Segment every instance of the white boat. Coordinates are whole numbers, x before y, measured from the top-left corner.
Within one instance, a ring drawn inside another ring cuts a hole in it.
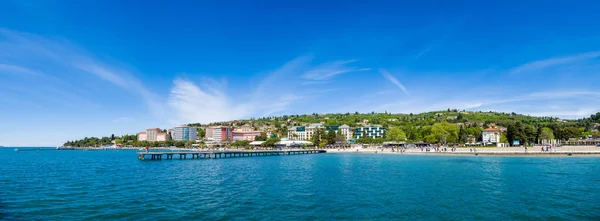
[[[19,149],[15,148],[14,150],[15,152],[19,152]]]

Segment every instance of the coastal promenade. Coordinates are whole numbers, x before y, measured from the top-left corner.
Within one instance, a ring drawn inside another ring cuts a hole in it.
[[[172,160],[176,156],[175,158],[182,159],[192,159],[205,159],[236,158],[243,157],[266,156],[280,156],[287,155],[310,154],[326,153],[326,150],[234,150],[232,151],[192,151],[170,152],[138,152],[137,155],[139,160],[162,160],[164,156],[164,158],[168,160]]]
[[[429,151],[419,148],[411,148],[405,149],[403,153],[389,148],[363,148],[355,149],[357,148],[345,149],[328,149],[326,153],[361,153],[384,154],[420,155],[470,155],[474,156],[483,155],[508,156],[582,156],[586,155],[591,156],[600,156],[600,147],[590,146],[571,146],[555,147],[549,151],[542,151],[541,146],[537,146],[535,147],[529,147],[526,152],[525,147],[484,148],[457,148],[454,152],[449,148],[445,151],[435,151],[432,147]]]

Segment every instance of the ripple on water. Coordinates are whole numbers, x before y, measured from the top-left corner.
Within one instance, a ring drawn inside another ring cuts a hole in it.
[[[600,189],[596,175],[600,170],[600,158],[474,157],[408,156],[365,154],[334,154],[260,157],[214,160],[179,160],[155,162],[138,161],[133,151],[51,151],[23,152],[16,155],[11,152],[0,152],[0,162],[4,162],[0,176],[0,219],[15,220],[159,220],[163,219],[214,220],[398,220],[593,220],[600,216]]]

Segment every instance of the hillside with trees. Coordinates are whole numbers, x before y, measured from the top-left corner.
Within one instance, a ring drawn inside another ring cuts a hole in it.
[[[553,117],[535,117],[515,113],[462,111],[449,109],[444,111],[438,111],[415,114],[369,113],[318,114],[288,115],[221,122],[206,124],[192,123],[188,126],[204,127],[214,125],[236,126],[250,125],[257,130],[262,130],[280,138],[287,137],[288,127],[305,125],[313,123],[322,123],[326,126],[347,125],[354,128],[364,125],[380,125],[389,129],[383,138],[362,138],[355,141],[359,143],[380,143],[386,141],[399,141],[437,143],[454,143],[463,144],[469,142],[469,138],[479,140],[484,129],[495,126],[506,128],[506,132],[502,134],[502,141],[507,143],[513,140],[518,140],[523,144],[534,144],[541,140],[583,138],[590,136],[599,136],[600,112],[586,118],[574,120],[565,120]],[[141,146],[157,145],[143,141],[139,142],[134,135],[126,135],[119,137],[112,136],[99,138],[92,137],[65,143],[65,146],[90,146],[111,145],[113,140],[125,145]],[[329,133],[323,129],[318,131],[311,141],[319,146],[343,141],[341,134]],[[168,141],[158,145],[162,146],[190,146],[194,142]],[[268,137],[263,133],[258,140],[267,140],[275,137]],[[204,134],[204,130],[199,130],[199,134]]]

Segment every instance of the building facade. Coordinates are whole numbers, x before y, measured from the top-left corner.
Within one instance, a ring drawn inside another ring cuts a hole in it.
[[[209,140],[218,141],[233,140],[232,128],[227,126],[212,126],[207,128],[206,133],[206,138]]]
[[[496,143],[500,142],[501,133],[499,129],[495,128],[489,128],[482,131],[482,142],[487,143]]]
[[[237,127],[235,130],[235,132],[250,132],[254,131],[254,128],[252,126],[245,124],[247,125],[240,126],[242,127]]]
[[[353,135],[351,128],[347,125],[345,124],[341,126],[326,126],[325,129],[327,131],[333,130],[337,135],[338,131],[341,133],[346,141],[352,139],[352,133]]]
[[[377,138],[382,138],[384,137],[387,130],[384,128],[380,126],[366,126],[362,127],[357,127],[355,130],[354,137],[357,139],[366,137]]]
[[[160,132],[161,133],[157,133],[156,136],[156,140],[157,142],[162,141],[164,141],[162,142],[170,140],[170,136],[166,133]]]
[[[137,135],[137,140],[140,141],[147,141],[147,133],[145,132],[139,132]]]
[[[319,124],[311,124],[308,126],[298,126],[290,127],[288,130],[288,136],[287,136],[289,140],[311,140],[313,135],[315,134],[317,130],[324,128],[325,128],[322,124],[318,123]]]
[[[246,140],[251,142],[255,140],[255,137],[260,135],[262,133],[259,131],[233,131],[232,134],[232,140],[235,141]]]
[[[157,134],[163,132],[158,128],[151,128],[146,130],[147,140],[153,142],[153,141],[157,141]]]
[[[195,141],[197,137],[197,128],[193,127],[185,126],[179,126],[181,127],[177,127],[173,128],[171,135],[171,138],[176,141],[186,141],[191,140]]]
[[[351,128],[347,125],[345,124],[341,126],[338,128],[342,131],[341,132],[345,137],[345,138],[347,141],[352,139],[353,132]]]

